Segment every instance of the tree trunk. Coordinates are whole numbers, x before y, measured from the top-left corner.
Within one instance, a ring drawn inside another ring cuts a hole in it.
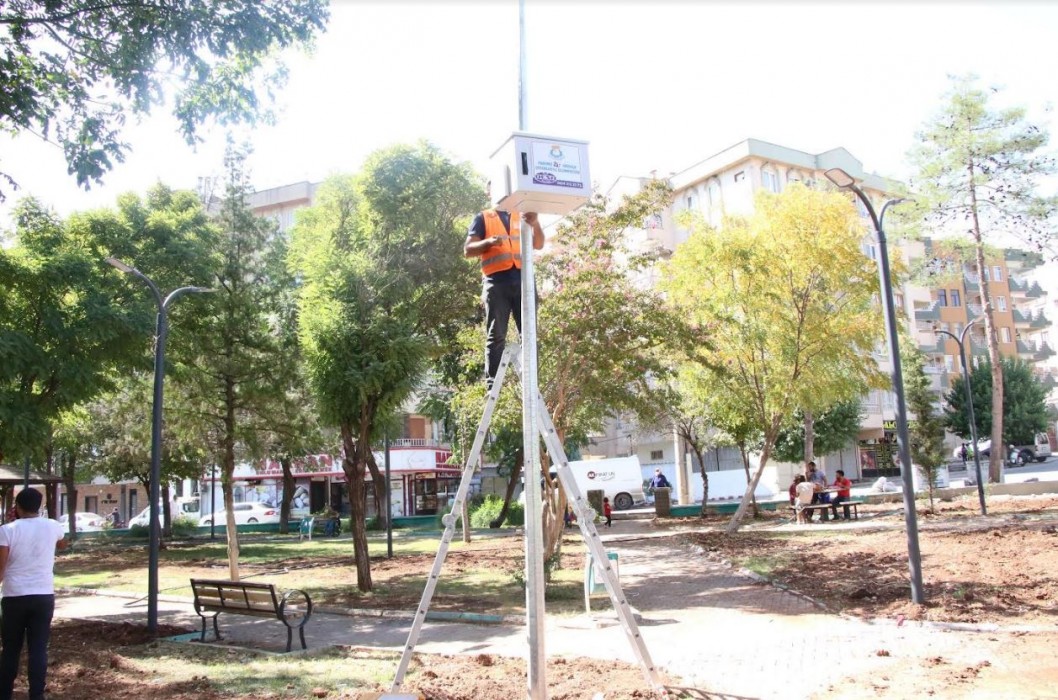
[[[984,256],[984,243],[978,213],[976,191],[974,184],[975,170],[972,161],[968,164],[976,263],[981,293],[986,336],[991,366],[992,386],[992,418],[991,447],[989,461],[989,480],[994,483],[1000,483],[1002,475],[1002,467],[1006,450],[1003,441],[1003,415],[1004,393],[1002,369],[989,282],[986,276],[986,264]],[[964,381],[970,381],[967,376]]]
[[[373,451],[369,449],[367,452],[367,465],[372,476],[372,488],[380,527],[385,530],[387,526],[387,520],[389,516],[389,508],[387,503],[385,507],[386,499],[386,495],[385,474],[378,468]]]
[[[63,467],[63,479],[66,490],[67,502],[67,513],[69,526],[70,540],[76,539],[76,520],[75,516],[76,512],[77,496],[75,488],[75,477],[76,455],[72,453],[68,455]]]
[[[290,455],[282,455],[279,459],[282,471],[283,493],[280,505],[281,514],[280,533],[285,534],[289,533],[289,522],[291,514],[291,504],[295,488],[295,481],[292,472],[292,460]]]
[[[700,469],[703,483],[703,493],[701,513],[701,517],[705,518],[707,514],[707,507],[709,488],[709,482],[704,463],[704,454],[697,442],[688,440],[698,460],[698,464]]]
[[[749,454],[744,443],[739,445],[740,452],[742,459],[747,482],[748,485],[752,479],[750,471]],[[755,487],[756,483],[754,483],[754,489],[750,491],[751,504],[754,518],[759,518],[759,509],[755,497]]]
[[[725,531],[729,535],[737,532],[753,497],[754,492],[772,451],[780,423],[780,417],[776,416],[773,420],[769,430],[765,434],[764,444],[759,465],[749,482],[746,490],[738,509],[732,518]]]
[[[523,469],[523,456],[520,451],[516,457],[516,461],[511,470],[508,481],[503,503],[500,511],[497,517],[488,524],[491,529],[500,528],[506,519],[509,509],[510,503],[513,497],[513,492],[518,482]]]
[[[344,421],[341,427],[344,452],[343,467],[348,485],[351,508],[350,527],[354,549],[354,559],[356,567],[358,589],[363,592],[371,591],[373,586],[372,582],[366,530],[366,489],[365,474],[367,458],[362,451],[370,451],[369,435],[363,430],[354,437],[352,425]]]
[[[806,463],[814,461],[814,417],[811,411],[805,410],[804,412],[804,462]]]
[[[161,508],[162,508],[161,514],[162,534],[164,538],[171,538],[172,534],[171,490],[168,482],[163,482],[161,490],[162,500]]]
[[[235,460],[234,446],[235,442],[235,393],[233,381],[229,377],[226,381],[224,428],[224,434],[222,438],[223,450],[222,483],[226,518],[227,552],[229,567],[229,576],[232,581],[240,581],[238,532],[235,524],[233,487]]]

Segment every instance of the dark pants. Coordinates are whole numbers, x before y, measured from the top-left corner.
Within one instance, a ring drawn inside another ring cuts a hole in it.
[[[47,668],[47,649],[55,601],[54,595],[26,595],[28,596],[5,597],[0,602],[2,617],[0,621],[0,640],[2,644],[0,655],[0,700],[11,700],[14,682],[19,672],[19,661],[24,639],[28,641],[28,672],[30,700],[43,699]]]
[[[483,299],[485,307],[486,319],[486,382],[491,386],[499,366],[504,351],[509,319],[513,316],[517,329],[521,333],[521,302],[520,297],[521,283],[494,283],[486,279],[484,283]]]
[[[833,518],[837,520],[837,507],[843,502],[849,500],[849,496],[834,495],[831,501],[831,509],[833,513]],[[850,507],[847,504],[843,506],[844,519],[848,521],[851,517]]]
[[[830,499],[831,493],[816,493],[813,495],[812,504],[826,504],[830,503]],[[825,521],[829,519],[827,509],[819,509],[820,522]],[[811,518],[811,514],[809,514],[809,519]]]

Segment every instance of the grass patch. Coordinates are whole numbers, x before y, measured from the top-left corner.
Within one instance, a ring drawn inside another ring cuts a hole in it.
[[[171,642],[160,642],[126,649],[125,663],[121,664],[122,671],[141,677],[148,676],[159,685],[186,682],[205,676],[213,687],[226,693],[239,696],[312,697],[313,688],[324,687],[341,694],[343,690],[364,691],[387,686],[392,680],[400,656],[392,652],[332,647],[295,655],[274,655],[233,648],[229,649]]]

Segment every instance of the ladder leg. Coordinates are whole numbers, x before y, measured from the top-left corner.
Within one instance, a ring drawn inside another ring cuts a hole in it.
[[[443,517],[444,529],[434,563],[429,574],[420,603],[416,611],[407,641],[404,647],[391,689],[395,693],[400,690],[421,631],[431,601],[437,585],[442,567],[455,531],[455,524],[467,495],[474,471],[477,465],[508,367],[511,363],[511,358],[516,356],[521,348],[516,344],[508,344],[503,355],[492,387],[487,396],[486,403],[471,450],[468,455],[461,479],[451,511]]]
[[[597,568],[602,571],[604,583],[626,635],[639,662],[645,678],[649,685],[656,689],[663,689],[663,685],[636,623],[630,606],[621,588],[619,580],[603,546],[594,522],[585,516],[591,509],[575,480],[556,430],[544,404],[542,397],[537,394],[537,418],[538,428],[549,453],[557,466],[557,475],[573,507],[581,533]]]

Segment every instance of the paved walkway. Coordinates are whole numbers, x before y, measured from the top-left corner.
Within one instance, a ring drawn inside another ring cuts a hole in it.
[[[990,660],[995,665],[1004,635],[949,631],[909,624],[871,624],[826,613],[802,597],[776,589],[709,560],[679,538],[647,534],[644,528],[628,523],[603,537],[608,550],[619,552],[620,580],[630,603],[640,614],[640,630],[654,662],[677,684],[702,690],[700,697],[747,698],[809,698],[818,694],[839,696],[850,678],[861,683],[900,675],[930,657],[943,657],[947,663],[968,667]],[[570,618],[548,617],[546,640],[548,656],[585,656],[635,662],[635,656],[604,597],[596,600],[599,608],[609,611]],[[428,653],[465,654],[487,653],[524,657],[525,629],[519,625],[474,624],[430,621],[425,624],[417,651]],[[336,644],[400,650],[405,642],[410,621],[402,618],[314,614],[305,633],[311,649]],[[56,617],[145,621],[145,602],[107,595],[67,595],[58,600]],[[285,627],[274,621],[229,616],[221,621],[221,630],[230,642],[249,641],[281,651],[285,645]],[[163,597],[159,604],[160,622],[199,625],[189,601]],[[1058,671],[1049,687],[1039,687],[1039,694],[1014,692],[1010,697],[1058,697]]]

